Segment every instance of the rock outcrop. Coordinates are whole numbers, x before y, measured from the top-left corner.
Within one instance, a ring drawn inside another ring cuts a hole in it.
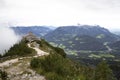
[[[22,37],[24,38],[30,42],[37,40],[41,40],[31,32],[29,32],[26,36]]]

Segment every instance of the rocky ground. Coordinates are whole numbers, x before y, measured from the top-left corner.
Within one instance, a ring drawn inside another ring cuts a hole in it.
[[[30,62],[33,57],[44,56],[44,55],[48,55],[50,53],[47,53],[41,50],[37,47],[31,47],[29,43],[28,45],[29,47],[35,49],[37,53],[35,56],[31,57],[23,57],[10,60],[6,61],[2,63],[0,63],[0,69],[1,69],[7,72],[8,74],[8,79],[11,80],[46,80],[44,76],[38,74],[30,68]]]
[[[4,66],[2,69],[6,71],[8,74],[8,78],[11,80],[45,80],[45,77],[36,73],[36,72],[31,69],[30,68],[30,62],[31,58],[23,58],[19,60],[17,60],[19,61],[10,65],[5,66],[7,67]]]

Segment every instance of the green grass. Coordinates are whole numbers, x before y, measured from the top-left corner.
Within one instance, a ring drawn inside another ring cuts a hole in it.
[[[67,47],[62,44],[61,44],[57,47],[59,47],[63,49],[65,49]]]
[[[72,50],[66,49],[66,51],[65,52],[69,55],[73,55],[77,56],[77,54],[76,50]]]
[[[72,41],[68,41],[69,45],[70,44],[74,43]]]
[[[114,58],[115,56],[111,54],[104,54],[106,53],[102,54],[103,53],[99,54],[90,54],[89,57],[94,58]]]
[[[78,36],[76,39],[75,37],[75,40],[79,40]]]
[[[101,56],[93,54],[90,54],[89,57],[92,58],[101,58]]]
[[[101,35],[96,36],[96,38],[101,39],[105,37],[105,35],[103,34],[99,34]]]
[[[53,42],[50,42],[50,43],[52,46],[57,47],[59,45]]]

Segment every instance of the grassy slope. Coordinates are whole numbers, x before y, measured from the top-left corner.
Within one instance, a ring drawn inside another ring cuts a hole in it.
[[[64,51],[62,49],[55,47],[52,46],[44,40],[40,40],[42,41],[38,41],[36,42],[40,44],[40,47],[41,49],[50,53],[50,55],[37,58],[35,58],[31,60],[31,68],[35,70],[40,74],[45,75],[47,80],[73,80],[73,79],[77,80],[81,79],[79,80],[93,80],[94,71],[95,70],[89,67],[83,66],[85,65],[80,65],[76,63],[75,63],[69,59],[64,57],[66,56],[64,55],[66,55]]]

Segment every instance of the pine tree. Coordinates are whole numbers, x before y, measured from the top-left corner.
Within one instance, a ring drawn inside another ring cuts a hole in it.
[[[106,65],[108,64],[104,61],[103,61],[99,63],[96,68],[95,73],[95,80],[116,80],[113,75],[112,71],[109,67],[109,65]]]

